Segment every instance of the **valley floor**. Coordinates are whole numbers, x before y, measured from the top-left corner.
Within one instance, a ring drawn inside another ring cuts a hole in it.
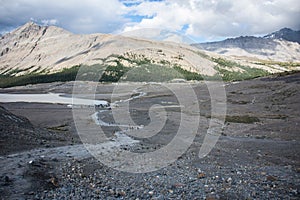
[[[198,154],[208,128],[210,117],[211,104],[208,89],[204,83],[193,83],[192,86],[197,96],[199,107],[199,128],[192,144],[184,154],[168,166],[153,172],[143,173],[130,173],[118,171],[103,164],[91,155],[86,149],[77,133],[71,108],[61,104],[31,103],[22,102],[0,103],[0,121],[0,143],[1,147],[0,164],[0,199],[188,199],[300,199],[300,137],[299,132],[300,114],[299,110],[300,104],[300,72],[287,76],[257,79],[235,83],[226,83],[227,107],[227,116],[220,138],[210,153],[204,158],[199,159]],[[130,101],[130,116],[136,124],[147,126],[151,121],[148,111],[152,105],[164,105],[167,112],[168,120],[158,136],[140,139],[138,143],[121,147],[139,153],[153,152],[168,144],[175,137],[180,121],[178,107],[174,106],[177,102],[176,98],[173,93],[158,84],[125,84],[114,98],[116,102],[134,91]],[[62,83],[42,84],[12,88],[0,89],[0,93],[58,93],[71,94],[73,83]],[[110,125],[103,126],[103,130],[107,137],[113,141],[117,140],[116,133],[121,130],[114,124],[112,109],[100,108],[97,117]],[[96,99],[109,101],[116,84],[104,84],[97,87]],[[17,124],[10,123],[2,116],[7,116],[16,120]],[[195,113],[186,113],[192,121],[195,117]],[[184,88],[181,83],[176,85],[179,90]]]

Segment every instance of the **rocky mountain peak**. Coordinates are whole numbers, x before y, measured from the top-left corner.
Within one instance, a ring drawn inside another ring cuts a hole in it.
[[[30,21],[28,22],[22,26],[21,26],[15,30],[7,34],[3,35],[2,39],[4,39],[6,40],[1,42],[4,43],[6,43],[10,41],[18,42],[18,40],[30,39],[30,38],[34,40],[37,36],[37,38],[44,36],[46,33],[47,32],[48,37],[52,36],[56,36],[58,37],[62,35],[68,35],[71,33],[59,27],[53,26],[45,26],[39,25],[31,21]]]
[[[27,33],[39,31],[42,27],[35,23],[31,21],[28,22],[14,31],[12,32],[17,34],[19,33],[23,33],[27,32]]]
[[[283,28],[278,31],[274,32],[263,37],[263,38],[272,39],[280,39],[293,42],[296,42],[300,44],[300,31],[295,31],[289,28]]]
[[[239,37],[226,39],[222,41],[217,42],[213,42],[194,44],[192,45],[202,49],[225,55],[234,56],[241,56],[269,60],[292,61],[299,61],[300,57],[300,31],[295,31],[289,28],[284,28],[277,31],[267,35],[263,37],[249,36],[241,36]]]

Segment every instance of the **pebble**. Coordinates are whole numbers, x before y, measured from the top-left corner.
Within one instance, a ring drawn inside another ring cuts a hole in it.
[[[197,177],[200,179],[205,178],[205,174],[203,173],[199,173]]]
[[[230,177],[225,181],[230,182],[232,182],[232,178]]]
[[[268,176],[265,178],[269,181],[277,181],[279,179],[277,177],[269,175],[270,176]]]
[[[273,197],[271,195],[282,198],[287,196],[291,197],[296,196],[295,192],[291,189],[283,187],[278,180],[276,169],[272,171],[272,176],[267,174],[271,171],[267,168],[254,168],[251,166],[220,166],[213,163],[206,169],[206,163],[200,168],[191,168],[187,169],[185,165],[189,165],[183,155],[183,159],[177,161],[173,164],[165,168],[158,171],[145,174],[129,174],[113,170],[103,165],[91,173],[86,173],[84,178],[80,176],[84,171],[86,165],[92,165],[86,161],[73,161],[65,163],[62,168],[63,172],[59,180],[59,186],[54,189],[47,189],[48,193],[42,192],[37,195],[38,199],[96,199],[100,197],[104,199],[193,199],[196,197],[200,199],[221,199],[225,197],[232,198],[251,199],[255,198],[266,199]],[[284,177],[286,181],[289,177]],[[288,171],[293,172],[297,175],[293,170]],[[263,182],[262,178],[267,180]],[[272,191],[272,194],[267,192]]]

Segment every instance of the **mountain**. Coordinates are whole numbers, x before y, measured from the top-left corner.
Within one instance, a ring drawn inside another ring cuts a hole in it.
[[[219,74],[232,80],[243,78],[247,78],[256,77],[262,74],[279,72],[298,69],[299,53],[299,44],[287,41],[282,41],[277,39],[248,37],[242,37],[234,39],[229,39],[221,42],[201,44],[201,50],[190,45],[178,43],[162,41],[155,41],[147,39],[125,36],[105,34],[98,34],[80,35],[71,33],[61,28],[54,26],[40,26],[32,22],[29,22],[24,25],[9,33],[2,36],[0,40],[0,86],[2,77],[2,82],[9,82],[3,77],[38,74],[50,74],[59,73],[66,69],[79,65],[91,66],[96,64],[100,66],[110,66],[112,70],[122,67],[128,71],[129,68],[135,68],[147,64],[152,64],[175,69],[182,73],[188,74],[193,77],[197,74],[208,76],[213,76]],[[229,56],[224,56],[224,51],[228,51],[228,47],[243,49],[250,51],[251,49],[253,55],[258,51],[264,50],[268,56],[267,60],[250,59],[246,57],[237,58]],[[292,52],[294,56],[288,56],[288,63],[281,63],[280,56],[286,56],[287,52]],[[136,73],[150,73],[148,68]],[[222,47],[224,50],[218,54],[209,51],[218,51]],[[267,51],[276,52],[273,56]],[[155,71],[160,73],[156,66]],[[281,48],[277,48],[279,42]],[[115,72],[111,72],[107,74],[115,74]],[[290,62],[296,62],[296,64]]]
[[[295,31],[291,29],[287,28],[284,28],[280,30],[273,33],[267,35],[262,38],[271,39],[280,39],[292,42],[296,42],[300,44],[300,31]]]
[[[268,60],[272,60],[292,62],[300,62],[300,31],[295,31],[285,28],[275,32],[267,35],[263,37],[245,36],[234,38],[230,38],[222,41],[216,42],[201,43],[197,44],[192,44],[192,46],[205,50],[225,55],[240,57],[242,56],[244,57],[261,59]]]
[[[184,69],[209,75],[215,74],[215,70],[213,69],[214,63],[200,56],[194,59],[195,55],[191,51],[196,50],[187,45],[168,42],[161,42],[122,36],[117,35],[101,34],[79,35],[70,33],[63,29],[53,26],[40,26],[34,23],[30,22],[10,33],[3,36],[0,41],[0,73],[8,74],[8,72],[13,73],[14,71],[38,72],[54,72],[65,68],[69,68],[75,65],[83,64],[87,65],[100,64],[104,63],[109,65],[116,66],[119,62],[128,67],[132,66],[133,63],[127,61],[147,60],[153,63],[170,63],[182,66],[183,70]],[[124,58],[122,59],[118,58],[121,54]],[[182,59],[183,56],[188,59]],[[192,64],[191,62],[186,60],[192,60]],[[19,72],[18,75],[23,74]]]

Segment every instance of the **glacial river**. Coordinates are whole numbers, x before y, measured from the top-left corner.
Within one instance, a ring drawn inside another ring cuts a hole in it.
[[[74,104],[79,105],[108,105],[108,101],[99,100],[95,100],[79,98],[65,97],[64,94],[55,93],[41,94],[7,94],[3,93],[5,94],[0,94],[0,102],[22,102],[49,103],[54,103],[72,105]]]

